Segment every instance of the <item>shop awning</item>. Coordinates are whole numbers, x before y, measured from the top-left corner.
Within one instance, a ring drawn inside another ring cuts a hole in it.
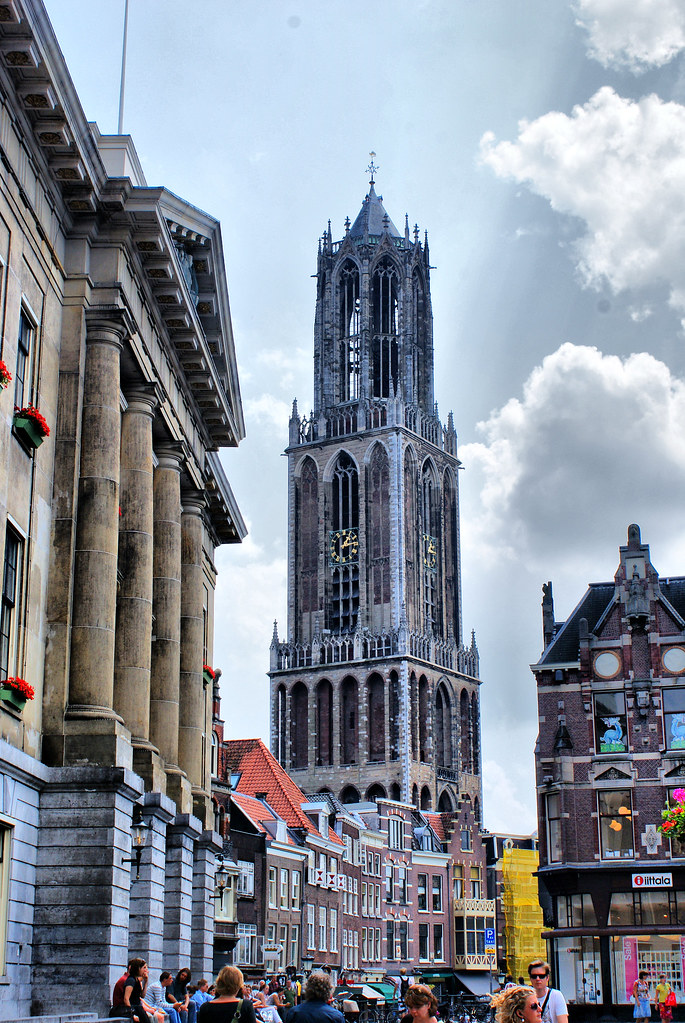
[[[496,978],[487,972],[455,971],[455,974],[458,979],[468,991],[475,995],[483,995],[491,993],[491,985],[496,984]]]
[[[380,992],[387,1002],[396,1001],[398,996],[397,993],[397,988],[392,984],[377,982],[371,982],[370,986]]]

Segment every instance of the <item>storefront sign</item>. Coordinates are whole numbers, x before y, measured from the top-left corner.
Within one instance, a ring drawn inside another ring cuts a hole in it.
[[[625,997],[625,1001],[629,1001],[631,996],[634,983],[638,978],[637,940],[626,936],[623,940],[624,960],[625,988],[626,993]]]
[[[643,873],[632,875],[632,888],[673,888],[672,873],[656,873],[650,874]]]

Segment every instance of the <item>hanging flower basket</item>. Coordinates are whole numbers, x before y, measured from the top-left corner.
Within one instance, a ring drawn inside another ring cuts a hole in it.
[[[215,670],[210,666],[204,663],[203,668],[203,680],[207,685],[215,679]]]
[[[0,389],[4,388],[8,385],[12,378],[12,376],[6,365],[4,361],[0,360]]]
[[[35,695],[34,688],[23,679],[16,677],[10,677],[0,683],[0,701],[7,703],[19,712],[23,711],[27,700],[33,700]]]
[[[666,807],[662,812],[662,822],[657,829],[670,838],[675,838],[681,841],[685,838],[685,789],[681,788],[673,789],[671,796],[671,806],[667,800]]]
[[[41,445],[46,436],[50,435],[50,429],[44,417],[32,404],[20,409],[15,407],[14,420],[14,432],[28,448],[35,449]]]

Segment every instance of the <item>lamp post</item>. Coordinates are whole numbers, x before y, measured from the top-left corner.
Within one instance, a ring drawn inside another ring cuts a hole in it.
[[[219,899],[221,908],[223,909],[223,898],[228,884],[229,873],[226,867],[224,857],[222,853],[218,853],[216,859],[219,865],[215,873],[215,883],[216,889],[213,895],[213,899]]]
[[[150,824],[143,821],[142,806],[138,803],[133,806],[131,827],[132,835],[132,856],[123,858],[122,863],[136,863],[136,873],[135,880],[140,880],[140,869],[142,854],[147,842],[147,834],[150,828]]]
[[[303,974],[307,977],[311,974],[314,961],[315,957],[311,954],[307,954],[302,956],[302,960]]]

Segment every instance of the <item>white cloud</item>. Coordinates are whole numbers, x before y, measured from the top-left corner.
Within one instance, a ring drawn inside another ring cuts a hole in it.
[[[681,0],[576,0],[572,5],[578,25],[588,31],[588,54],[606,67],[627,68],[635,72],[643,71],[651,66],[663,66],[685,47],[685,3]]]
[[[649,521],[665,538],[681,534],[681,508],[685,498],[685,451],[681,439],[685,431],[685,386],[664,364],[645,352],[625,358],[603,355],[598,349],[566,343],[534,369],[525,383],[521,399],[513,398],[477,427],[484,441],[461,446],[460,455],[469,472],[477,476],[477,484],[471,479],[464,517],[465,543],[475,544],[486,565],[498,565],[503,558],[548,572],[550,564],[563,565],[565,557],[577,562],[577,551],[569,538],[583,536],[583,556],[591,573],[596,558],[614,552],[630,521]]]
[[[535,812],[529,800],[525,801],[521,799],[522,793],[526,798],[534,783],[532,747],[525,761],[510,760],[506,769],[495,760],[487,759],[483,761],[483,805],[485,809],[485,825],[490,831],[522,835],[529,835],[538,829]]]
[[[685,114],[685,107],[650,94],[636,102],[620,97],[610,87],[600,89],[585,105],[574,107],[572,113],[551,112],[531,122],[521,121],[518,140],[497,142],[491,132],[481,139],[481,157],[500,177],[527,183],[531,190],[548,199],[553,209],[582,219],[587,231],[573,243],[583,284],[598,287],[605,281],[615,291],[667,283],[672,306],[685,310]]]
[[[275,397],[265,392],[258,397],[246,399],[243,404],[246,420],[253,420],[264,425],[275,428],[281,434],[285,436],[292,408],[292,404]]]

